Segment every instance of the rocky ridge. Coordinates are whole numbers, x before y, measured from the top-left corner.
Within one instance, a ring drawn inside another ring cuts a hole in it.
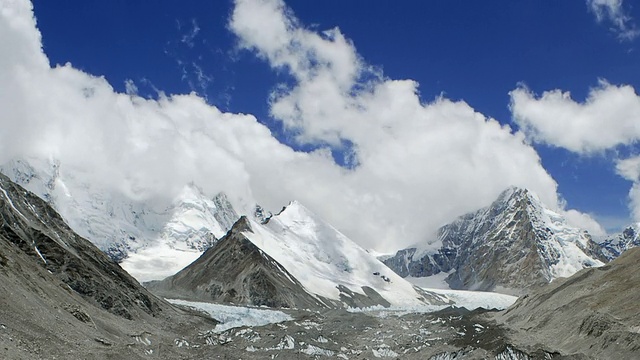
[[[640,223],[636,223],[625,228],[622,232],[605,238],[599,244],[605,257],[610,261],[618,257],[627,250],[636,247],[640,247]]]
[[[603,267],[584,269],[567,279],[559,279],[527,296],[522,297],[510,308],[496,316],[497,321],[511,329],[510,337],[523,348],[536,348],[543,344],[566,355],[580,354],[599,359],[634,359],[640,351],[640,313],[637,308],[640,303],[640,275],[637,270],[637,265],[640,261],[640,248],[634,248],[625,252],[618,258]]]
[[[191,326],[215,326],[215,321],[177,309],[148,292],[133,278],[92,244],[72,231],[58,214],[44,201],[0,174],[0,351],[3,359],[33,359],[78,358],[95,359],[115,357],[136,359],[147,356],[157,349],[155,342],[160,340],[172,342],[176,333],[188,333]],[[167,349],[166,355],[177,356],[173,349]]]
[[[449,273],[447,281],[453,289],[496,290],[519,293],[528,288],[546,284],[556,278],[569,276],[582,268],[602,265],[606,260],[599,247],[585,231],[569,226],[563,217],[545,207],[533,193],[526,189],[510,188],[503,192],[490,206],[462,216],[451,223],[440,228],[437,233],[437,240],[425,248],[414,247],[398,251],[394,256],[385,259],[384,263],[402,276],[424,277],[444,272]]]

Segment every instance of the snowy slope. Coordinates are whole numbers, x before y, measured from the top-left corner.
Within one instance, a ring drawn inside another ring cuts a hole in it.
[[[569,276],[583,268],[603,265],[604,258],[599,248],[586,231],[569,226],[562,216],[543,205],[535,194],[526,189],[508,188],[490,206],[462,216],[451,223],[440,228],[435,239],[414,247],[398,251],[395,256],[385,259],[385,263],[403,276],[422,277],[435,275],[444,272],[449,273],[447,281],[453,288],[479,290],[512,289],[518,292],[531,286],[543,285],[559,277]]]
[[[141,282],[162,279],[177,272],[195,260],[227,232],[239,217],[224,194],[220,193],[212,199],[207,198],[199,188],[191,184],[186,186],[170,208],[164,214],[171,214],[159,233],[148,241],[146,246],[131,251],[126,258],[122,260],[121,266]]]
[[[374,257],[337,230],[319,218],[298,202],[293,202],[279,214],[273,217],[264,225],[252,221],[251,226],[252,230],[243,233],[250,241],[275,260],[297,279],[308,292],[331,300],[340,300],[340,294],[346,294],[337,287],[343,287],[355,293],[366,295],[362,287],[368,287],[374,290],[394,306],[408,306],[425,304],[411,284],[396,274]]]
[[[597,251],[598,248],[586,231],[569,225],[563,216],[545,207],[536,195],[527,190],[527,195],[530,199],[528,210],[534,229],[541,232],[539,253],[544,259],[549,268],[549,274],[544,276],[550,281],[560,277],[568,277],[587,267],[601,266],[605,264],[598,259],[597,253],[590,253]]]
[[[167,299],[170,303],[178,305],[190,307],[204,311],[219,322],[212,331],[218,333],[234,328],[243,327],[256,327],[293,320],[293,318],[289,315],[277,310],[225,305],[202,302],[187,301],[178,299]]]
[[[214,197],[208,196],[194,184],[187,184],[179,195],[173,199],[150,201],[141,201],[113,189],[101,188],[90,180],[90,176],[77,169],[66,168],[55,160],[30,159],[12,161],[0,166],[0,171],[49,203],[60,213],[74,231],[88,239],[116,261],[123,261],[122,266],[141,281],[161,278],[177,271],[195,259],[207,248],[225,234],[238,217],[225,195],[221,193]]]

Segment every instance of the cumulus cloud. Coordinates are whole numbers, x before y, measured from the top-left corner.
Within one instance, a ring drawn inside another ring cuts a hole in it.
[[[514,120],[527,135],[535,141],[564,148],[573,152],[584,154],[595,153],[621,145],[637,143],[640,139],[640,100],[633,87],[626,85],[616,86],[601,80],[598,86],[591,89],[585,102],[578,102],[571,98],[571,93],[558,90],[546,91],[539,97],[523,86],[511,91],[511,110]]]
[[[487,204],[509,184],[528,187],[539,193],[544,201],[552,206],[557,205],[556,184],[541,166],[537,153],[525,143],[523,135],[476,112],[465,103],[439,98],[429,103],[423,103],[418,94],[418,84],[410,80],[392,80],[373,70],[359,57],[353,44],[336,28],[320,33],[305,29],[280,0],[238,0],[228,27],[238,36],[240,46],[256,53],[276,69],[287,71],[295,80],[293,84],[279,86],[271,96],[271,114],[296,133],[300,142],[336,145],[346,141],[352,145],[358,166],[343,179],[349,192],[333,201],[340,203],[340,212],[330,210],[335,205],[314,197],[313,191],[300,195],[351,234],[359,232],[360,222],[352,223],[351,218],[367,216],[368,236],[400,239],[426,233],[454,216]]]
[[[293,76],[295,83],[277,87],[271,97],[271,113],[283,122],[300,143],[312,144],[319,149],[309,153],[296,151],[275,139],[268,128],[251,115],[224,113],[196,94],[160,95],[157,100],[138,97],[134,83],[127,84],[127,93],[117,93],[104,78],[82,72],[69,64],[51,67],[43,51],[30,4],[27,0],[0,2],[0,127],[0,163],[19,157],[53,158],[59,160],[62,168],[80,169],[103,187],[132,198],[170,201],[186,183],[194,182],[210,195],[224,190],[243,211],[256,201],[275,211],[292,199],[296,198],[364,246],[385,251],[428,239],[437,227],[459,215],[489,204],[505,187],[513,185],[531,188],[551,207],[559,208],[555,182],[541,165],[537,152],[526,143],[525,136],[473,110],[467,103],[440,98],[425,104],[419,97],[416,83],[410,80],[393,80],[371,70],[356,53],[355,47],[337,28],[321,33],[305,29],[280,0],[237,0],[228,26],[238,37],[240,46],[256,53],[272,66]],[[350,169],[337,165],[330,153],[344,145],[354,159]]]
[[[628,180],[633,182],[633,185],[629,193],[630,203],[630,207],[635,220],[640,222],[640,156],[637,156],[618,160],[616,164],[616,170],[618,174]]]
[[[592,235],[597,236],[602,236],[606,235],[605,229],[591,216],[573,209],[564,212],[563,214],[567,220],[568,223],[587,231]]]
[[[625,159],[618,160],[616,164],[616,169],[617,173],[626,179],[635,182],[640,182],[640,156],[632,157]]]
[[[590,11],[595,15],[596,19],[599,23],[606,22],[612,26],[611,30],[616,33],[619,39],[624,40],[634,40],[640,33],[634,23],[632,18],[626,13],[623,7],[623,0],[587,0],[587,5]]]
[[[571,98],[570,93],[559,90],[546,91],[541,96],[537,96],[524,86],[511,91],[511,109],[514,120],[529,139],[541,143],[564,148],[577,154],[590,155],[626,145],[634,145],[640,143],[640,98],[631,85],[613,85],[601,80],[598,86],[590,90],[588,97],[584,102],[578,102]],[[640,220],[640,188],[639,184],[640,158],[630,158],[625,160],[618,160],[616,168],[619,175],[633,182],[630,194],[630,207],[636,220]]]

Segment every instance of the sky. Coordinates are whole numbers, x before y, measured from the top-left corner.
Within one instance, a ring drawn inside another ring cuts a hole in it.
[[[137,0],[90,1],[0,0],[0,124],[0,162],[20,157],[56,158],[68,169],[80,169],[115,192],[142,199],[171,198],[186,183],[195,182],[211,195],[224,190],[240,208],[256,202],[276,211],[293,198],[299,200],[363,246],[388,251],[430,238],[438,227],[460,215],[489,204],[507,186],[529,187],[550,207],[566,215],[570,223],[602,236],[640,219],[640,101],[634,89],[640,85],[639,10],[629,0],[542,1],[319,1],[297,0],[149,1]]]

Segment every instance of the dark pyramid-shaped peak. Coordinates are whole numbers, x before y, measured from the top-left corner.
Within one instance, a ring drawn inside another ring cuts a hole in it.
[[[246,231],[253,232],[249,219],[244,215],[239,218],[231,228],[229,232],[229,233],[234,234],[240,233]]]
[[[251,224],[246,216],[242,216],[221,240],[206,251],[194,262],[176,274],[161,281],[147,283],[147,287],[160,296],[258,306],[281,307],[315,308],[324,306],[319,300],[307,293],[300,283],[280,264],[250,241],[243,233],[253,232]]]

